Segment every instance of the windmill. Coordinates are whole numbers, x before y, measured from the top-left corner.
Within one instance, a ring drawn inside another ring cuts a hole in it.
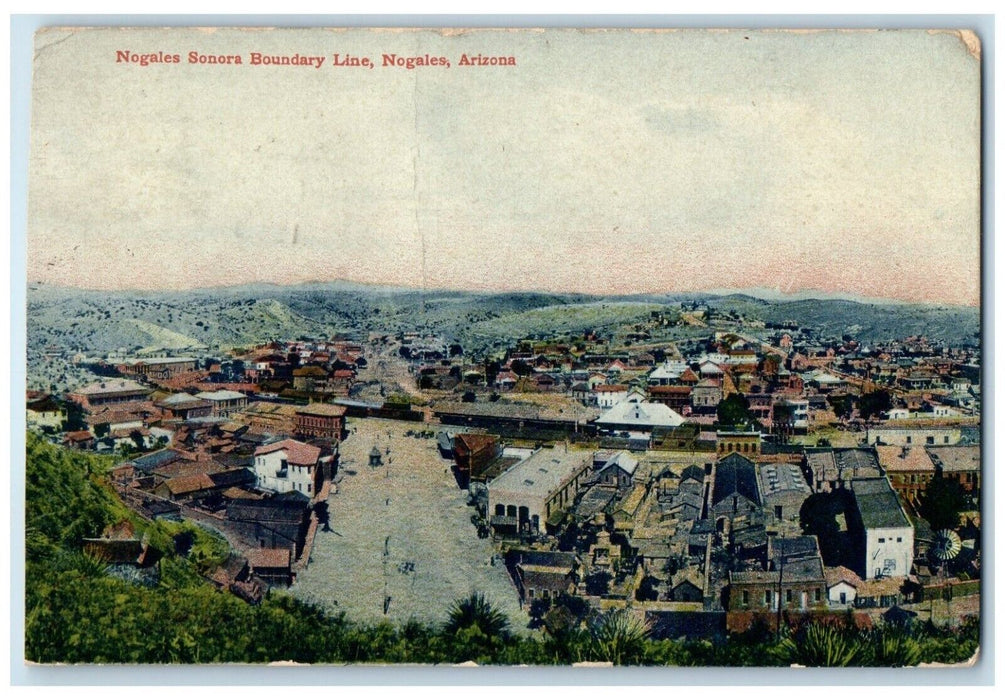
[[[956,558],[962,550],[962,542],[960,536],[954,531],[950,529],[936,531],[932,544],[929,549],[929,557],[939,565],[939,574],[942,580],[943,590],[945,589],[945,571],[947,563]],[[934,596],[932,602],[932,611],[929,618],[934,620]],[[947,617],[948,613],[949,598],[947,596]]]

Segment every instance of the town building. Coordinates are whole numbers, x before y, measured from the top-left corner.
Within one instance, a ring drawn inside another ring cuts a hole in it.
[[[927,485],[935,475],[935,466],[925,447],[918,445],[905,445],[903,446],[876,446],[875,448],[880,466],[885,471],[891,485],[905,502],[917,504]]]
[[[166,420],[176,419],[181,420],[188,420],[194,418],[207,417],[211,415],[213,410],[213,405],[210,401],[198,398],[185,392],[181,392],[170,396],[154,403],[156,407],[161,409]]]
[[[646,401],[640,396],[634,395],[613,406],[603,413],[595,421],[596,426],[603,430],[615,432],[620,431],[633,431],[650,432],[658,428],[671,428],[679,426],[685,422],[683,417],[665,405]]]
[[[294,415],[294,433],[298,438],[307,439],[318,438],[333,441],[340,441],[344,430],[345,415],[347,411],[346,407],[332,404],[312,403],[304,407],[297,408]]]
[[[28,391],[26,405],[26,426],[32,430],[41,430],[60,431],[67,416],[65,409],[50,395],[40,392],[34,392]]]
[[[902,577],[910,574],[914,555],[914,529],[899,500],[886,478],[853,478],[850,483],[854,507],[849,511],[848,524],[849,531],[856,540],[858,555],[857,573],[867,580],[882,577]]]
[[[759,491],[755,464],[749,459],[734,452],[718,461],[714,468],[709,515],[710,519],[717,522],[721,519],[731,520],[750,516],[760,511],[762,504],[761,495]]]
[[[278,493],[296,491],[312,499],[316,495],[321,485],[324,472],[321,448],[289,439],[256,448],[254,455],[254,468],[258,488]]]
[[[783,462],[757,464],[758,490],[762,499],[767,524],[776,527],[788,523],[798,525],[802,505],[812,493],[799,466]]]
[[[244,394],[236,391],[226,390],[211,391],[201,392],[195,395],[199,399],[209,401],[212,407],[211,415],[216,416],[229,417],[245,409],[248,404],[248,397]]]
[[[866,442],[871,445],[925,445],[929,446],[944,445],[954,445],[960,442],[962,435],[960,427],[954,426],[909,427],[880,426],[876,427],[869,427],[866,432]]]
[[[120,403],[143,401],[147,399],[152,390],[135,381],[127,379],[109,379],[87,385],[67,394],[69,400],[79,405],[85,410],[90,411],[100,407]]]
[[[587,452],[570,451],[566,448],[538,449],[532,455],[516,464],[488,484],[488,511],[493,527],[500,531],[537,533],[545,531],[544,525],[571,505],[580,487],[592,466],[591,454]]]
[[[979,495],[981,484],[981,447],[977,445],[959,445],[944,447],[929,447],[925,450],[930,457],[936,471],[946,478],[958,481],[965,490],[975,496]]]
[[[556,551],[542,551],[514,549],[507,552],[506,561],[520,596],[521,603],[538,599],[549,599],[553,600],[561,595],[574,593],[579,580],[580,560],[575,553]]]

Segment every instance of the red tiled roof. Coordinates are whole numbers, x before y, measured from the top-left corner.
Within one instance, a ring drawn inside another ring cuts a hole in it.
[[[935,472],[935,466],[923,446],[884,446],[879,445],[875,447],[880,465],[888,471],[904,471]]]
[[[213,489],[215,485],[208,475],[204,473],[188,476],[179,477],[170,479],[164,482],[167,489],[173,494],[177,495],[190,493],[206,489]]]
[[[599,385],[594,388],[594,391],[598,393],[603,393],[626,392],[628,389],[628,385],[616,384],[614,385]]]
[[[65,437],[65,440],[70,441],[79,441],[93,439],[94,436],[87,430],[83,430],[77,431],[68,432]]]
[[[856,588],[860,587],[862,583],[861,578],[851,570],[843,566],[827,567],[824,569],[825,579],[828,587],[831,587],[843,581]]]
[[[263,446],[255,450],[255,456],[269,454],[283,449],[287,455],[287,461],[292,464],[312,466],[316,464],[321,454],[321,448],[300,442],[292,439],[288,439],[278,442]]]
[[[495,438],[491,436],[478,434],[463,433],[455,436],[455,448],[462,454],[475,452],[495,442]]]

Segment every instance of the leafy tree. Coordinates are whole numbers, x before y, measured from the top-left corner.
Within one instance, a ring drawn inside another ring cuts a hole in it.
[[[110,430],[110,427],[108,423],[99,423],[94,425],[94,435],[98,438],[102,438],[108,435]]]
[[[846,419],[851,416],[854,404],[852,397],[847,395],[832,395],[828,397],[828,401],[836,416],[840,419]]]
[[[519,376],[527,376],[532,373],[533,369],[528,363],[518,358],[511,363],[510,368],[513,372]]]
[[[462,402],[471,403],[476,401],[476,396],[474,392],[470,390],[463,393],[461,398]]]
[[[87,428],[82,407],[78,404],[74,402],[68,402],[66,405],[66,411],[67,417],[63,422],[63,430],[67,432],[83,430]]]
[[[129,436],[133,441],[138,451],[141,451],[145,449],[145,444],[144,437],[140,431],[137,429],[130,432]]]
[[[721,401],[717,408],[717,417],[719,425],[724,426],[737,426],[753,422],[753,417],[749,409],[749,403],[745,396],[739,393],[733,393]]]
[[[937,472],[926,488],[919,501],[919,514],[929,523],[933,530],[952,529],[958,527],[960,513],[969,507],[969,498],[959,482],[953,479],[945,478],[941,472]]]
[[[485,368],[486,384],[490,386],[493,385],[500,370],[500,366],[498,362],[493,360],[485,360]]]
[[[868,420],[890,410],[892,407],[891,397],[888,391],[879,389],[862,395],[859,400],[859,410],[860,414],[864,420]]]
[[[532,620],[540,623],[540,622],[552,607],[552,602],[550,598],[535,598],[531,603],[529,607],[529,614]]]

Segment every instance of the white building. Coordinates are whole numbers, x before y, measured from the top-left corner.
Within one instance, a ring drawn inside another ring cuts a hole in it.
[[[849,527],[857,536],[861,560],[859,568],[866,580],[883,577],[902,577],[910,575],[914,553],[914,529],[902,507],[896,494],[885,477],[878,478],[852,479],[851,486],[855,507]]]
[[[598,427],[605,430],[618,431],[638,431],[649,432],[656,428],[668,428],[677,427],[686,421],[682,416],[664,404],[646,401],[636,394],[611,407],[594,421]]]
[[[310,498],[314,497],[321,485],[323,470],[321,448],[290,439],[260,447],[255,451],[253,468],[257,478],[257,488],[281,493],[296,491]]]
[[[843,566],[825,568],[824,572],[827,586],[828,602],[832,607],[853,607],[858,589],[862,584],[861,579],[852,571]]]
[[[653,370],[649,375],[648,382],[649,386],[662,386],[669,385],[673,380],[677,380],[689,366],[686,362],[669,360]]]
[[[625,385],[602,385],[594,388],[594,392],[596,396],[596,404],[602,409],[607,409],[612,407],[625,400],[628,395],[628,387]]]

